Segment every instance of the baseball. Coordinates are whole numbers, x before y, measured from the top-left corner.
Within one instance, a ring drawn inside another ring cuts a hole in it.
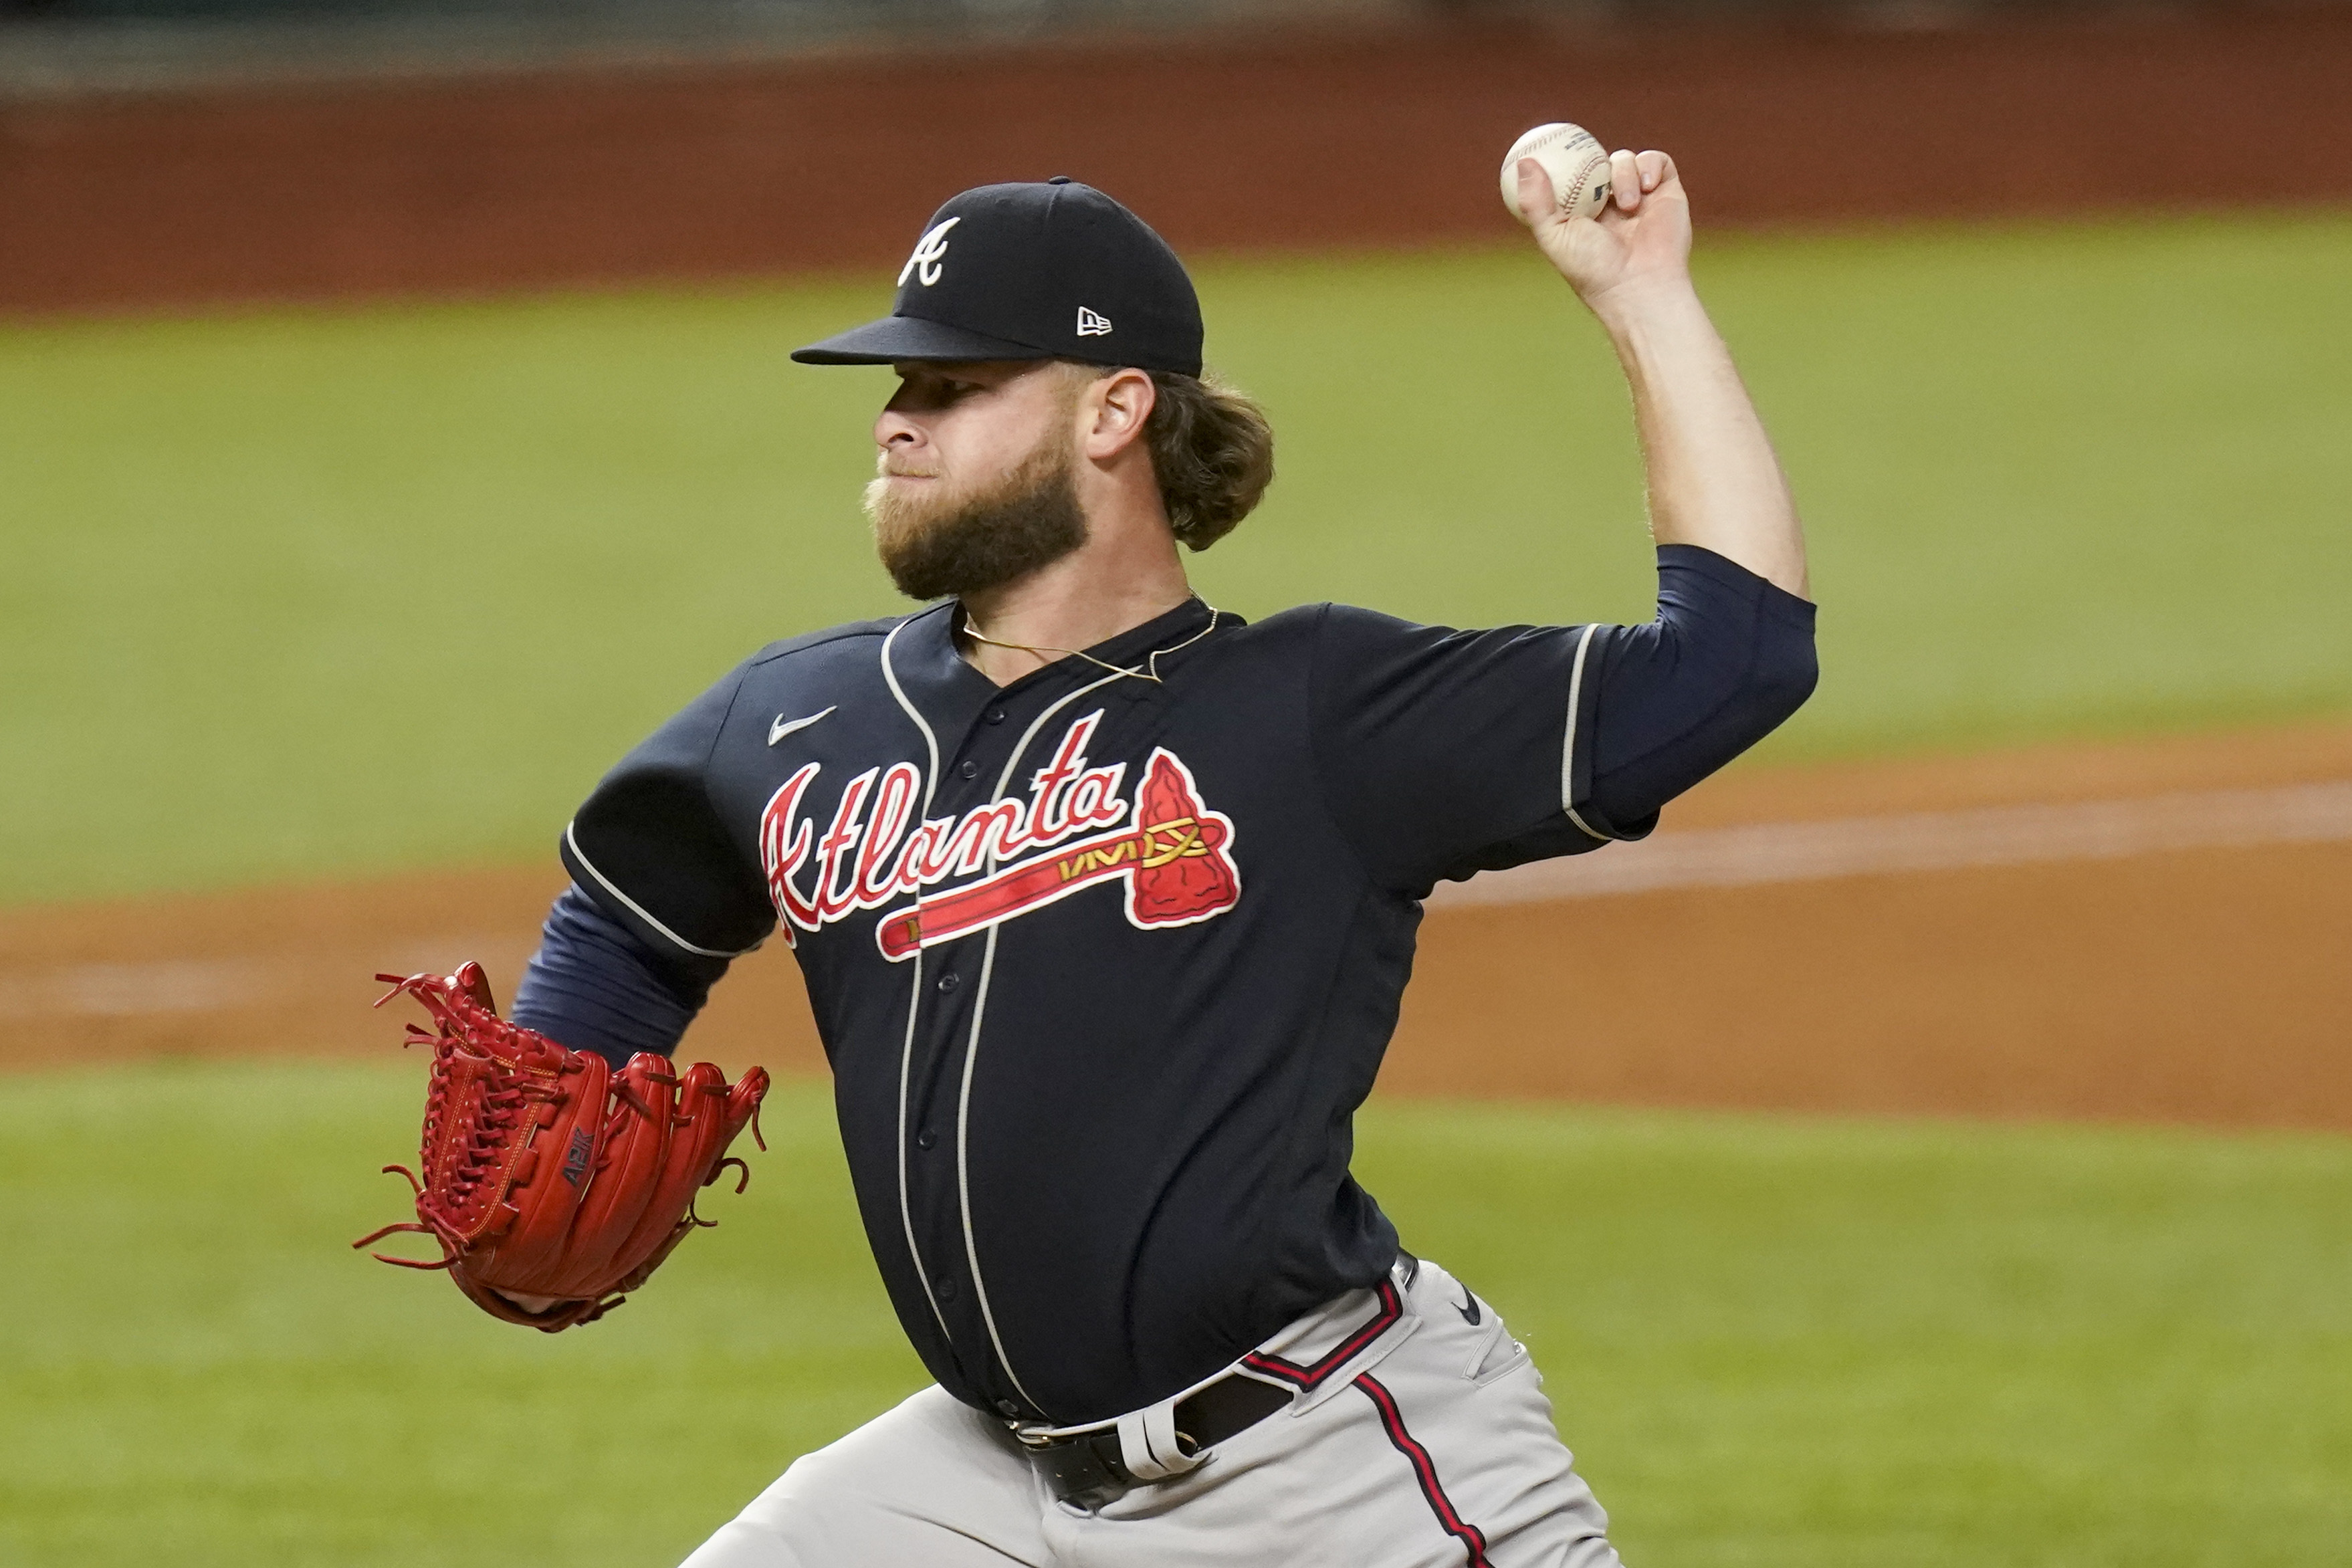
[[[1571,123],[1553,122],[1530,129],[1513,144],[1501,167],[1500,190],[1506,208],[1521,222],[1532,225],[1532,218],[1520,211],[1517,196],[1517,166],[1522,159],[1534,158],[1550,174],[1555,198],[1560,210],[1575,218],[1598,217],[1610,195],[1610,163],[1607,152],[1590,132]]]

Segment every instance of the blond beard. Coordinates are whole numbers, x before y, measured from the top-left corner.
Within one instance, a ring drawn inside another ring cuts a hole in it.
[[[961,491],[943,490],[936,482],[909,494],[885,476],[866,486],[863,500],[882,562],[900,591],[917,600],[959,597],[996,588],[1056,561],[1082,546],[1088,538],[1086,520],[1076,497],[1071,448],[1048,436],[1022,462],[987,486]]]

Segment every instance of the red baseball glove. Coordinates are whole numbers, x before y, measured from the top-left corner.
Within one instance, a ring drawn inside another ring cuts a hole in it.
[[[638,1288],[691,1229],[715,1224],[694,1214],[695,1195],[732,1165],[748,1183],[749,1166],[725,1151],[748,1124],[758,1140],[757,1112],[770,1078],[755,1066],[730,1088],[719,1067],[698,1062],[679,1075],[663,1057],[639,1052],[616,1074],[601,1056],[575,1051],[499,1017],[483,970],[469,961],[452,975],[376,976],[394,988],[376,1003],[412,993],[431,1013],[438,1033],[410,1025],[409,1037],[434,1048],[418,1173],[389,1165],[415,1186],[417,1220],[386,1226],[352,1244],[361,1249],[397,1231],[423,1232],[437,1238],[445,1255],[434,1262],[373,1254],[384,1262],[448,1272],[467,1296],[494,1316],[551,1333],[597,1319]]]

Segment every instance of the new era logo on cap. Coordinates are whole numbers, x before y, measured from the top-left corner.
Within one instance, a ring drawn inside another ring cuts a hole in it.
[[[987,185],[959,193],[931,216],[901,270],[892,315],[793,351],[793,359],[808,364],[1059,359],[1198,376],[1201,372],[1202,326],[1197,296],[1177,256],[1139,218],[1099,190],[1059,177],[1051,181]]]

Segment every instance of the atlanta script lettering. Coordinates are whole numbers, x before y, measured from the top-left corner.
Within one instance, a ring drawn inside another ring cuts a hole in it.
[[[893,962],[928,946],[1013,918],[1103,881],[1125,883],[1125,914],[1139,929],[1185,925],[1214,917],[1238,902],[1241,878],[1231,856],[1233,822],[1202,804],[1192,772],[1171,750],[1154,748],[1132,800],[1122,794],[1128,764],[1090,767],[1086,749],[1103,716],[1099,709],[1072,723],[1046,763],[1032,776],[1026,799],[1000,799],[954,818],[916,820],[923,780],[912,762],[868,769],[849,779],[823,833],[801,809],[823,765],[806,763],[773,793],[761,816],[760,844],[763,870],[788,941],[862,909],[881,908],[913,894],[917,902],[877,923],[877,942]],[[953,879],[974,878],[951,891],[929,891]]]

